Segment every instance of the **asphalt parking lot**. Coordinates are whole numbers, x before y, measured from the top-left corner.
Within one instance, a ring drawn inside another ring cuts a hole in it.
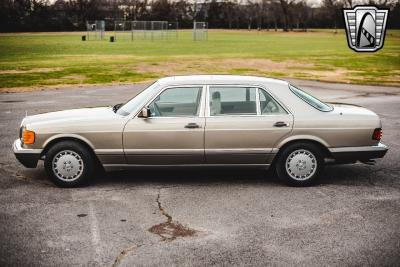
[[[399,266],[400,259],[400,88],[392,88],[294,81],[301,87],[325,100],[363,105],[379,114],[382,120],[384,132],[383,142],[391,147],[388,154],[374,166],[359,164],[326,167],[319,185],[307,188],[293,188],[285,186],[269,173],[258,170],[196,169],[174,170],[139,170],[111,173],[103,177],[96,177],[89,187],[74,189],[61,189],[48,182],[42,164],[36,169],[26,169],[16,161],[11,149],[12,142],[17,138],[20,121],[25,115],[70,108],[116,104],[124,101],[136,94],[144,85],[63,89],[32,93],[0,94],[0,266],[7,266],[133,266],[178,265],[182,266],[227,265],[246,265],[263,266],[268,265],[333,266]]]

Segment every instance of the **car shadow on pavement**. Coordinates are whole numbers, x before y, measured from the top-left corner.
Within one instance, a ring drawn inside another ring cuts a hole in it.
[[[256,184],[260,184],[274,186],[286,186],[277,176],[274,171],[270,170],[242,168],[196,168],[174,169],[140,169],[134,170],[109,172],[94,178],[92,183],[93,185],[124,184],[146,184],[150,183],[161,184]],[[376,168],[371,170],[371,166],[357,164],[355,165],[341,165],[327,166],[321,174],[320,178],[316,184],[321,186],[326,185],[368,186],[384,181],[383,177],[379,177]]]
[[[324,171],[319,180],[320,185],[336,184],[334,185],[360,186],[372,186],[379,185],[392,184],[393,182],[391,178],[386,175],[386,171],[384,167],[374,166],[367,165],[359,163],[360,164],[336,165],[332,165],[326,166]]]
[[[171,168],[161,169],[148,167],[122,171],[100,172],[94,175],[89,186],[106,186],[111,185],[116,186],[120,185],[169,184],[173,185],[180,184],[184,185],[197,184],[259,184],[275,186],[286,186],[276,175],[272,170],[241,168],[187,168],[175,169]],[[381,185],[386,182],[390,183],[380,168],[359,164],[354,165],[340,165],[326,166],[317,183],[321,186],[325,185],[372,186],[377,184]],[[36,169],[26,169],[20,172],[19,176],[24,178],[22,180],[43,184],[52,185],[51,181],[48,180],[45,171],[41,165]]]
[[[161,184],[224,184],[258,184],[262,183],[273,184],[279,184],[280,182],[277,178],[270,174],[270,171],[254,169],[240,169],[236,168],[232,169],[204,168],[166,169],[150,169],[144,169],[120,171],[108,172],[108,173],[96,176],[92,183],[93,184],[105,185],[110,184],[146,184],[150,183]]]

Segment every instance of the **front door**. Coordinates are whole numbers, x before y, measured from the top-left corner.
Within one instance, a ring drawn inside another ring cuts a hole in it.
[[[207,101],[205,143],[206,164],[268,164],[273,157],[274,149],[273,149],[277,142],[291,131],[293,122],[293,118],[268,92],[263,89],[255,87],[239,86],[225,85],[227,86],[209,86],[207,93]]]
[[[150,117],[146,118],[135,117],[126,124],[123,135],[124,151],[128,164],[150,165],[191,164],[199,164],[204,163],[204,132],[205,120],[204,116],[200,116],[202,98],[203,86],[182,86],[180,87],[171,87],[163,89],[159,95],[148,104],[150,111]]]

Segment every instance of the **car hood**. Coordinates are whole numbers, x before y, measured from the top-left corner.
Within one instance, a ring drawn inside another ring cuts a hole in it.
[[[65,121],[81,121],[88,120],[103,119],[115,117],[120,115],[115,114],[111,107],[96,107],[94,108],[87,108],[66,110],[46,113],[29,116],[25,117],[23,121],[22,120],[22,125],[40,123],[48,123],[54,121],[60,122]]]

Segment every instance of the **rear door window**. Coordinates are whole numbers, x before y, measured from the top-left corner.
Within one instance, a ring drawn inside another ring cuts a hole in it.
[[[224,87],[216,86],[210,86],[209,91],[209,101],[210,115],[213,116],[236,115],[257,115],[257,105],[256,98],[257,88],[253,87],[248,87],[222,86]]]

